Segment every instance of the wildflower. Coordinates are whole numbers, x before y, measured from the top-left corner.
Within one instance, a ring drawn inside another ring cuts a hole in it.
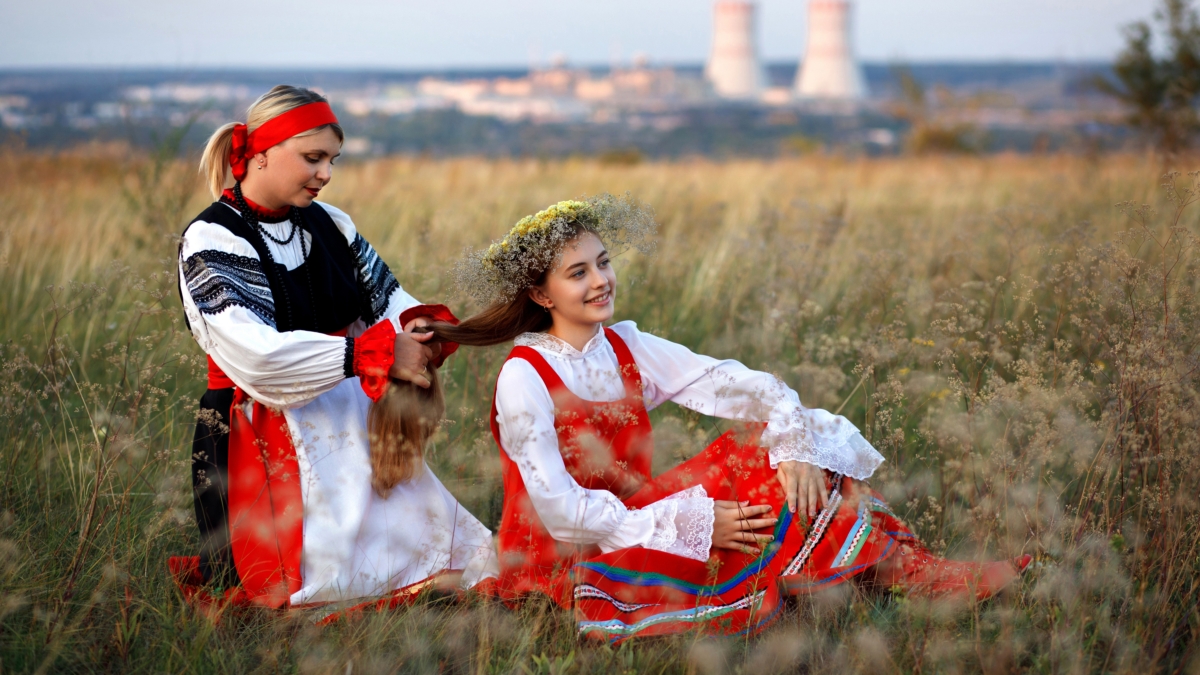
[[[452,273],[457,285],[481,305],[506,302],[528,287],[540,273],[553,267],[561,252],[562,245],[571,239],[580,227],[599,236],[613,256],[631,247],[645,253],[652,252],[651,238],[657,227],[650,207],[637,203],[629,194],[622,197],[602,194],[586,200],[561,201],[537,213],[523,218],[500,240],[483,249],[470,254],[456,265]]]

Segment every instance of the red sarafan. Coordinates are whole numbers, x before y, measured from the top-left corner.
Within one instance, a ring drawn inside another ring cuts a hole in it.
[[[505,495],[498,535],[500,578],[488,586],[510,604],[539,593],[574,611],[581,636],[612,642],[697,629],[720,634],[752,634],[773,622],[787,598],[855,580],[930,597],[986,597],[1014,579],[1029,559],[985,564],[946,561],[933,555],[865,482],[885,460],[846,417],[801,405],[798,394],[777,377],[729,359],[715,359],[639,329],[632,321],[613,323],[618,287],[612,252],[653,229],[648,209],[631,200],[603,196],[583,201],[562,201],[520,221],[502,240],[468,258],[459,268],[464,285],[488,307],[456,328],[432,325],[440,340],[479,345],[514,340],[514,346],[498,375],[490,422],[501,456]],[[669,401],[702,414],[740,423],[694,456],[656,477],[652,476],[653,439],[648,410]]]
[[[860,487],[847,499],[852,479],[827,472],[830,501],[807,527],[790,514],[777,477],[758,441],[764,425],[752,425],[726,433],[696,456],[654,479],[649,476],[654,443],[637,364],[621,337],[610,328],[603,331],[617,357],[627,396],[605,404],[585,400],[572,393],[542,355],[530,347],[514,347],[508,359],[524,359],[534,367],[554,399],[556,431],[566,469],[583,488],[611,491],[633,510],[699,485],[714,499],[770,503],[780,522],[765,532],[775,538],[759,555],[716,549],[706,562],[641,547],[603,553],[598,546],[567,545],[552,538],[533,507],[517,464],[501,449],[506,499],[498,532],[501,573],[497,591],[510,603],[530,593],[546,594],[563,607],[575,609],[581,635],[617,642],[632,637],[675,633],[696,628],[719,633],[758,633],[777,616],[786,596],[800,595],[844,583],[894,558],[902,560],[899,572],[885,582],[918,596],[943,597],[969,592],[984,599],[1014,579],[1030,560],[1027,555],[1012,562],[978,563],[943,560],[930,553],[876,492]],[[493,432],[499,444],[501,436],[493,414]]]

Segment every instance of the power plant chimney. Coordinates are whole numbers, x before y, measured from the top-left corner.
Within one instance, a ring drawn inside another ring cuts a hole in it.
[[[756,32],[756,7],[754,3],[746,0],[718,0],[714,6],[714,25],[711,51],[704,75],[719,96],[726,98],[744,99],[757,98],[762,91],[765,79],[760,65]]]
[[[864,80],[853,53],[853,44],[851,34],[851,3],[847,0],[809,0],[808,33],[806,52],[795,83],[795,91],[798,98],[852,101],[866,97],[866,88]]]

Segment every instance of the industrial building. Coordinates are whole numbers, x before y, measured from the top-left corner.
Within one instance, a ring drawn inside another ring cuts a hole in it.
[[[705,76],[716,94],[724,98],[737,99],[757,99],[763,91],[765,82],[758,50],[756,6],[754,2],[743,0],[718,0],[714,6],[713,34],[710,54],[705,71]]]
[[[847,0],[810,0],[808,8],[808,27],[806,49],[795,81],[795,93],[798,98],[824,100],[857,101],[866,97],[866,84],[854,54],[852,31],[852,4]]]

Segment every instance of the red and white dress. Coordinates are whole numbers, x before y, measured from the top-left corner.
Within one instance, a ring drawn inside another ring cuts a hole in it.
[[[402,323],[418,315],[453,321],[445,307],[421,304],[404,290],[344,212],[318,201],[302,211],[303,228],[295,232],[286,212],[255,211],[267,238],[259,235],[245,222],[228,194],[193,221],[181,239],[179,259],[181,298],[191,332],[210,360],[209,388],[202,399],[193,457],[197,518],[201,531],[201,557],[173,559],[176,576],[190,593],[202,582],[236,600],[275,607],[327,603],[387,595],[448,571],[461,572],[464,587],[496,573],[492,533],[461,505],[426,465],[384,499],[372,490],[366,418],[369,402],[363,386],[380,381],[391,362],[393,336]]]
[[[501,451],[505,498],[498,534],[500,566],[496,589],[508,602],[530,593],[543,593],[575,611],[581,635],[614,641],[699,628],[722,633],[757,632],[775,617],[784,598],[841,583],[898,552],[912,560],[904,569],[938,564],[877,494],[868,491],[854,510],[844,505],[841,492],[849,478],[868,479],[883,459],[847,419],[802,406],[795,393],[772,375],[690,352],[687,348],[638,330],[630,321],[602,330],[580,351],[548,334],[520,335],[497,380],[491,427]],[[652,436],[647,410],[668,400],[705,414],[748,422],[744,430],[723,435],[694,458],[651,479]],[[761,556],[711,548],[715,499],[771,504],[779,520]],[[802,460],[826,469],[831,499],[809,528],[802,527],[788,511],[774,469],[783,460]]]

